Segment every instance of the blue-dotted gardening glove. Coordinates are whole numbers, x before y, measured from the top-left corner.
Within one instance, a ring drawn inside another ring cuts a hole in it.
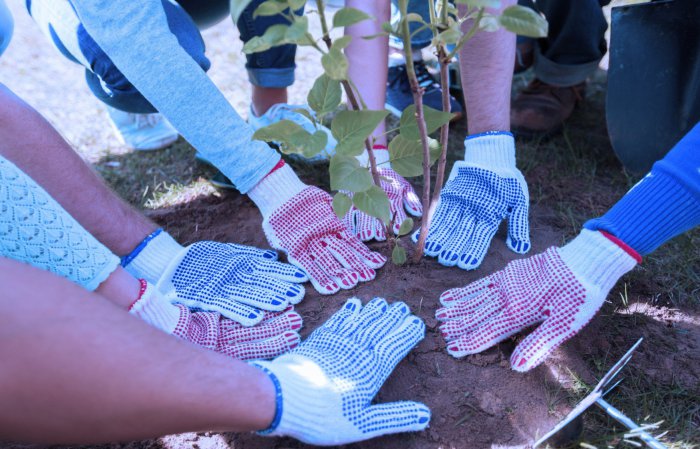
[[[298,304],[303,298],[305,291],[299,283],[307,281],[309,277],[297,267],[279,262],[275,252],[236,244],[207,241],[198,242],[186,247],[180,245],[168,234],[160,229],[148,237],[130,254],[122,258],[122,265],[136,277],[145,279],[154,284],[172,302],[211,312],[217,312],[225,317],[247,326],[255,325],[263,319],[265,311],[281,311],[291,304]]]
[[[307,443],[318,445],[337,445],[355,442],[387,434],[424,430],[430,421],[430,411],[424,404],[405,401],[372,405],[372,400],[395,367],[424,336],[425,326],[419,318],[411,314],[407,305],[401,302],[389,306],[384,299],[376,298],[363,307],[357,298],[352,298],[322,326],[296,348],[270,362],[252,362],[269,374],[277,390],[277,411],[271,427],[260,434],[276,436],[290,436]]]
[[[528,216],[529,196],[526,182],[515,164],[515,146],[513,136],[507,132],[492,132],[468,137],[465,141],[465,160],[456,162],[443,189],[426,239],[425,254],[432,257],[437,256],[440,264],[447,266],[458,265],[461,269],[472,270],[480,265],[502,220],[508,219],[508,229],[507,246],[516,253],[525,254],[530,248]],[[413,234],[414,243],[418,241],[419,231]]]

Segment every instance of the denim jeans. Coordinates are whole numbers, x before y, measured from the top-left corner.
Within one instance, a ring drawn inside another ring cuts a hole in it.
[[[419,14],[425,22],[430,22],[429,6],[428,1],[435,1],[433,0],[408,0],[407,8],[407,12]],[[431,30],[426,28],[417,33],[411,37],[411,46],[413,50],[418,50],[427,47],[433,38]],[[398,6],[398,0],[392,0],[391,9],[391,20],[392,24],[397,23],[400,17]],[[402,40],[392,35],[390,39],[391,46],[397,48],[403,48],[403,44]],[[411,22],[409,28],[412,33],[421,26],[418,22]]]
[[[597,68],[600,61],[607,51],[607,47],[604,34],[608,27],[602,9],[610,0],[537,0],[534,5],[531,0],[519,0],[521,5],[530,7],[544,14],[549,24],[549,35],[545,38],[536,41],[534,71],[537,78],[548,84],[560,86],[572,86],[585,81]]]
[[[83,65],[86,69],[85,75],[88,86],[95,96],[107,105],[124,111],[138,113],[152,113],[157,111],[127,79],[112,62],[86,31],[68,0],[25,0],[30,14],[60,52],[71,61]],[[176,36],[181,47],[207,72],[211,64],[205,53],[205,45],[198,27],[210,26],[229,15],[229,0],[183,0],[179,1],[161,0],[167,18],[170,31]],[[286,87],[294,83],[294,61],[296,46],[288,45],[252,55],[247,55],[247,67],[251,83],[265,87]],[[263,0],[254,0],[242,15],[239,23],[241,36],[244,42],[263,33],[269,26],[287,21],[277,16],[252,18],[253,12]]]
[[[289,45],[277,46],[263,52],[246,55],[247,62],[246,67],[251,84],[262,87],[283,88],[292,85],[294,81],[296,45]],[[247,42],[254,37],[263,35],[269,27],[278,24],[290,24],[282,15],[253,17],[254,11],[264,0],[253,0],[242,12],[237,24],[241,40]],[[303,8],[294,13],[303,14]]]
[[[9,44],[12,37],[13,31],[13,19],[11,14],[4,1],[5,0],[0,0],[0,55],[2,54]]]

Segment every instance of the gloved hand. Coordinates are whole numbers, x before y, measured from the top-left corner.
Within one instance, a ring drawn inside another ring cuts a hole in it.
[[[294,311],[292,306],[281,312],[264,312],[260,323],[253,327],[247,327],[226,318],[215,312],[193,312],[187,307],[181,304],[173,304],[163,297],[156,287],[141,279],[141,293],[128,312],[139,317],[151,325],[165,332],[176,336],[195,344],[240,360],[266,359],[278,356],[297,346],[301,340],[298,331],[302,325],[302,318]]]
[[[398,235],[401,224],[407,217],[405,210],[416,218],[422,216],[422,205],[420,200],[413,188],[404,178],[392,169],[389,163],[389,153],[385,146],[374,146],[375,159],[378,166],[378,172],[382,179],[380,183],[382,188],[387,194],[390,204],[392,219],[392,231]],[[343,220],[351,233],[357,236],[361,241],[368,241],[374,239],[381,241],[386,240],[386,228],[380,220],[367,214],[352,206]],[[368,157],[366,152],[358,158],[363,166],[368,166]],[[352,192],[343,192],[348,196],[352,197]]]
[[[363,308],[358,298],[352,298],[322,326],[316,330],[299,346],[292,351],[270,362],[253,362],[269,374],[277,389],[277,413],[270,428],[259,433],[274,436],[290,436],[306,443],[318,445],[337,445],[355,442],[387,434],[422,430],[427,427],[430,419],[430,411],[424,404],[404,401],[371,405],[372,400],[395,367],[423,337],[425,326],[418,317],[411,315],[406,304],[399,302],[389,306],[382,298],[375,298]]]
[[[376,274],[374,270],[384,265],[386,258],[380,254],[369,250],[362,242],[349,232],[345,226],[336,216],[332,209],[332,197],[320,189],[303,184],[289,166],[284,165],[274,170],[247,193],[259,208],[263,216],[263,228],[271,246],[287,253],[289,262],[303,269],[307,274],[313,286],[322,294],[332,294],[342,289],[350,289],[359,283],[373,280]]]
[[[639,255],[614,237],[584,229],[575,239],[561,248],[551,247],[544,252],[526,259],[512,261],[503,269],[464,287],[448,290],[441,295],[440,300],[444,307],[437,310],[436,318],[444,323],[439,327],[447,342],[448,353],[456,357],[478,353],[535,324],[542,323],[517,346],[510,359],[512,369],[519,371],[527,371],[537,366],[557,347],[580,331],[599,310],[610,290],[621,276],[632,269],[641,259]]]
[[[304,272],[293,266],[276,261],[278,255],[274,252],[236,244],[207,241],[198,242],[186,247],[181,246],[167,233],[159,229],[148,237],[129,255],[123,258],[122,265],[135,277],[145,279],[154,284],[171,301],[207,311],[217,312],[228,318],[247,326],[255,325],[263,319],[263,310],[280,311],[301,301],[305,293],[303,286],[297,284],[309,280]]]
[[[465,141],[465,160],[455,163],[448,180],[441,192],[439,201],[426,239],[425,254],[432,257],[438,256],[438,263],[447,266],[458,265],[461,269],[474,270],[480,265],[502,220],[508,219],[508,229],[507,246],[516,253],[525,254],[530,248],[528,216],[529,196],[526,182],[515,164],[515,147],[512,135],[506,132],[499,132],[470,136]],[[418,241],[419,230],[413,236],[414,243]]]

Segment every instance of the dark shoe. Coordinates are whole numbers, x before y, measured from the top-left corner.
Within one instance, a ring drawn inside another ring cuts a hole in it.
[[[518,136],[531,137],[538,135],[548,135],[560,130],[563,124],[571,115],[577,103],[582,101],[586,82],[573,86],[561,87],[545,84],[535,78],[524,90],[520,92],[512,103],[511,112],[511,128]]]
[[[389,68],[387,84],[386,101],[385,107],[396,117],[400,117],[405,108],[413,104],[413,97],[405,65],[402,65]],[[427,69],[423,60],[414,62],[414,66],[419,85],[425,89],[423,97],[423,104],[437,110],[442,110],[442,90],[439,83],[434,79]],[[461,105],[454,97],[450,95],[451,112],[457,114],[453,120],[462,116],[463,110]]]

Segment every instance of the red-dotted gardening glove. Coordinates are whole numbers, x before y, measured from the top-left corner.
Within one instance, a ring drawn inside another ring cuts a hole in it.
[[[392,217],[392,231],[398,235],[401,224],[407,217],[406,211],[416,217],[422,216],[422,203],[409,182],[391,168],[389,161],[389,153],[385,146],[374,146],[375,159],[378,166],[378,172],[381,178],[380,185],[387,194],[390,204],[390,209]],[[386,228],[380,220],[365,213],[353,206],[346,215],[343,220],[351,232],[363,241],[375,240],[382,241],[386,240]],[[367,166],[368,157],[366,153],[358,157],[362,165]],[[351,197],[352,192],[343,192]]]
[[[269,359],[285,353],[299,344],[300,338],[298,331],[302,325],[302,318],[290,307],[280,312],[265,312],[262,321],[254,326],[248,327],[226,318],[215,312],[193,312],[187,307],[181,304],[172,304],[152,285],[141,279],[142,285],[140,296],[132,305],[129,312],[137,316],[156,328],[195,344],[240,360]]]
[[[291,168],[283,164],[277,167],[253,188],[247,193],[259,208],[263,216],[263,228],[271,246],[286,253],[289,262],[303,269],[318,292],[322,294],[332,294],[340,290],[353,288],[357,283],[372,280],[376,274],[374,270],[384,265],[386,258],[380,254],[369,250],[363,243],[348,231],[345,225],[336,216],[331,206],[332,200],[331,196],[318,188],[306,185],[300,181]]]
[[[557,347],[580,331],[599,310],[610,290],[621,276],[632,269],[641,259],[638,254],[614,237],[599,232],[584,229],[575,239],[561,248],[551,247],[544,252],[526,259],[512,261],[504,269],[461,288],[451,289],[441,295],[440,300],[444,307],[437,310],[436,318],[444,323],[439,327],[447,342],[447,351],[455,357],[478,353],[535,324],[540,325],[517,346],[510,359],[512,369],[519,371],[527,371],[539,365]]]

